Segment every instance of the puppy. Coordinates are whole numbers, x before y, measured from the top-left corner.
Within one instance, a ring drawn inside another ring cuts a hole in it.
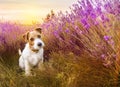
[[[44,48],[43,50],[44,44],[44,43],[41,39],[41,28],[38,28],[33,31],[29,32],[24,35],[23,36],[24,39],[26,43],[25,47],[21,53],[21,51],[19,48],[19,56],[20,54],[19,63],[19,67],[23,70],[25,70],[25,74],[26,76],[30,76],[31,74],[31,69],[35,66],[39,66],[37,67],[41,69],[41,65],[42,65],[44,58],[43,56],[44,52]]]

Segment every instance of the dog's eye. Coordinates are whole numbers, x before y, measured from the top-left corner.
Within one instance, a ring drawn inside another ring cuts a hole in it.
[[[41,36],[39,35],[36,37],[41,38]]]
[[[30,38],[30,41],[34,41],[34,38]]]

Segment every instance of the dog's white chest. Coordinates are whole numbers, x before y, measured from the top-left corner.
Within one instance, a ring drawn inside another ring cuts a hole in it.
[[[41,53],[36,53],[34,54],[33,54],[28,57],[28,61],[30,65],[35,66],[40,62],[42,61],[42,57],[43,57]]]
[[[39,62],[43,62],[43,52],[44,52],[43,48],[40,48],[40,49],[37,53],[30,50],[28,46],[27,45],[25,49],[24,49],[22,54],[23,60],[27,60],[30,65],[32,66],[36,66]]]

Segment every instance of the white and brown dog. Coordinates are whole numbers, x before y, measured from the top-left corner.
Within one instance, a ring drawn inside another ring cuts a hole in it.
[[[19,65],[22,70],[25,70],[25,75],[27,76],[31,75],[31,70],[34,66],[38,66],[38,68],[41,68],[42,62],[43,64],[44,56],[43,58],[44,51],[43,46],[44,48],[44,43],[41,39],[41,28],[38,28],[33,31],[29,32],[24,35],[23,36],[23,37],[27,43],[26,43],[25,47],[21,53],[21,50],[19,50],[19,54],[20,56],[19,61]]]

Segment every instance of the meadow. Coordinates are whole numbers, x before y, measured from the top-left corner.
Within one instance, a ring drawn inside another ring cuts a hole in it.
[[[120,0],[97,0],[93,2],[93,0],[80,0],[74,4],[69,8],[70,12],[66,11],[65,13],[60,12],[55,14],[52,10],[50,14],[49,13],[42,24],[38,23],[31,25],[24,25],[19,23],[5,22],[0,21],[0,87],[119,87],[120,85]],[[18,50],[19,48],[23,49],[25,43],[22,36],[25,32],[30,31],[38,27],[42,27],[42,38],[45,43],[45,52],[44,56],[45,60],[42,71],[34,69],[36,76],[32,76],[26,77],[23,72],[19,72],[18,59],[19,59]]]

